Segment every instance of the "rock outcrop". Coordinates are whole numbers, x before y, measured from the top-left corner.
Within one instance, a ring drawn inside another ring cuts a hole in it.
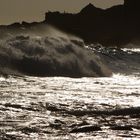
[[[124,0],[124,5],[120,5],[114,6],[105,10],[98,8],[97,8],[93,5],[91,3],[82,9],[79,13],[75,14],[64,13],[54,12],[50,12],[46,13],[46,17],[44,22],[47,23],[51,24],[59,28],[64,31],[72,33],[82,38],[88,43],[98,42],[103,44],[104,45],[122,45],[130,42],[135,40],[139,40],[140,36],[140,1],[138,0]]]

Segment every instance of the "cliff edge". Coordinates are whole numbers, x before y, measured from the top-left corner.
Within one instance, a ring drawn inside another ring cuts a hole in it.
[[[46,15],[45,19],[45,23],[53,25],[64,31],[74,34],[82,38],[85,42],[90,43],[96,42],[101,43],[104,45],[121,45],[126,44],[132,41],[140,39],[140,1],[138,0],[124,0],[124,5],[120,5],[114,6],[105,10],[96,7],[90,3],[79,12],[80,13],[74,14],[67,13],[51,12],[47,12]]]

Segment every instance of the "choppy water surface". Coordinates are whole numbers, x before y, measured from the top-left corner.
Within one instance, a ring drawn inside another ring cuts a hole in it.
[[[0,101],[0,138],[3,139],[62,139],[91,139],[114,138],[118,138],[123,139],[124,137],[129,139],[136,138],[140,138],[140,110],[139,106],[140,100],[140,76],[137,74],[127,76],[116,74],[109,78],[81,78],[77,79],[69,78],[58,77],[48,78],[26,77],[16,77],[0,78],[0,92],[1,96]]]

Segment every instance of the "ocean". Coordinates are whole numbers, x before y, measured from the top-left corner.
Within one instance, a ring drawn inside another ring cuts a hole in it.
[[[140,75],[129,75],[113,74],[113,76],[109,78],[76,78],[56,77],[45,77],[41,78],[37,77],[26,77],[9,76],[8,78],[0,77],[0,91],[1,95],[0,102],[0,116],[1,114],[0,122],[1,126],[0,128],[1,132],[0,138],[27,139],[62,139],[85,139],[108,139],[115,138],[121,139],[126,138],[130,139],[135,138],[140,138],[139,118],[140,110],[139,104],[140,100]],[[84,129],[84,127],[88,127],[89,130]],[[92,127],[98,127],[94,129]]]
[[[140,139],[140,119],[140,108],[139,104],[140,100],[140,50],[133,45],[128,44],[128,46],[134,46],[128,48],[106,47],[96,43],[85,45],[83,41],[79,38],[61,33],[58,31],[54,33],[50,27],[46,35],[43,27],[44,33],[36,33],[36,29],[30,33],[22,29],[25,34],[17,35],[9,30],[3,33],[4,38],[0,42],[0,98],[0,139],[14,139],[21,140],[25,139],[54,140],[64,140],[68,139],[73,140],[81,139],[85,140],[94,139]]]

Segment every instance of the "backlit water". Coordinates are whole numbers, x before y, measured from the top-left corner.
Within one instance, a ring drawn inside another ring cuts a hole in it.
[[[32,77],[23,77],[9,76],[8,78],[0,77],[0,123],[0,139],[29,139],[49,140],[58,139],[63,140],[70,139],[74,140],[99,139],[109,139],[114,138],[119,139],[128,138],[126,139],[139,138],[140,140],[140,111],[139,107],[140,99],[140,75],[138,73],[131,75],[127,75],[115,74],[109,78],[83,78],[75,79],[71,78],[55,77],[44,78]],[[132,112],[125,114],[110,114],[98,113],[101,111],[108,111],[124,109],[131,109],[132,107]],[[84,126],[90,129],[86,132],[84,129]],[[96,125],[95,130],[89,130]],[[133,110],[137,109],[135,114]],[[77,130],[80,132],[73,132]],[[102,130],[98,130],[99,127]]]

